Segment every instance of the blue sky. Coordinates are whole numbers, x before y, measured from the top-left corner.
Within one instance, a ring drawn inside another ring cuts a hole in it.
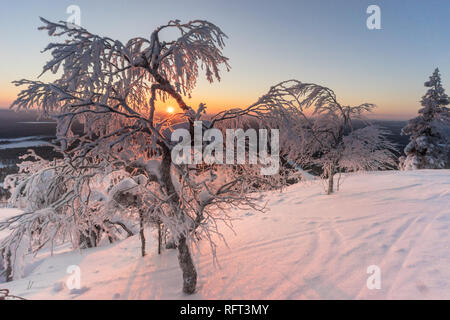
[[[189,20],[194,19],[206,19],[218,25],[229,36],[225,53],[230,59],[232,70],[224,75],[221,83],[211,85],[204,80],[199,81],[198,86],[193,95],[192,103],[205,102],[213,109],[242,106],[252,103],[272,85],[283,80],[294,78],[307,82],[314,82],[333,88],[343,104],[374,103],[378,105],[376,117],[390,119],[406,119],[416,115],[420,98],[425,92],[423,85],[436,66],[440,67],[445,88],[450,91],[450,0],[407,1],[324,0],[316,1],[289,0],[274,1],[234,0],[228,1],[204,0],[180,1],[74,1],[56,0],[25,1],[15,0],[3,5],[0,15],[0,26],[2,34],[2,48],[0,55],[0,106],[7,106],[18,91],[9,83],[13,80],[23,78],[36,78],[48,57],[40,52],[50,40],[45,32],[36,31],[40,23],[39,15],[51,20],[67,20],[66,8],[73,3],[81,7],[81,25],[92,32],[126,41],[129,37],[138,36],[148,37],[153,29],[171,19]],[[366,9],[371,3],[381,7],[381,30],[368,30],[366,26]]]

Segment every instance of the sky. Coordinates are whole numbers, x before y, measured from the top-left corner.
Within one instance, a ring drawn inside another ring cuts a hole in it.
[[[292,79],[324,85],[334,90],[340,102],[345,105],[353,105],[368,102],[378,105],[373,117],[384,119],[401,120],[414,117],[420,106],[420,99],[427,89],[422,85],[437,66],[440,70],[444,87],[450,93],[450,0],[409,1],[395,0],[386,1],[344,0],[282,0],[278,1],[254,0],[227,0],[155,1],[151,0],[77,1],[54,0],[26,1],[21,0],[9,1],[1,0],[0,23],[2,49],[0,53],[0,107],[8,107],[19,91],[11,82],[22,78],[36,79],[49,56],[40,52],[50,40],[46,33],[38,30],[40,16],[53,21],[66,20],[70,16],[66,11],[69,5],[78,5],[81,10],[81,26],[92,32],[126,42],[129,38],[137,36],[149,37],[154,28],[173,19],[184,21],[203,18],[218,25],[228,36],[224,53],[229,58],[232,69],[228,72],[224,70],[221,83],[209,84],[202,76],[188,103],[194,106],[201,102],[206,103],[211,113],[226,108],[248,106],[272,86],[284,80]],[[368,30],[366,21],[370,14],[366,13],[368,5],[379,5],[381,14],[381,30]]]

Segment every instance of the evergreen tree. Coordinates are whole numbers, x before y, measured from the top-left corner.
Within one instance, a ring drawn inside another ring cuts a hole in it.
[[[402,135],[410,135],[410,141],[404,150],[406,156],[400,158],[400,169],[404,170],[427,169],[438,169],[445,168],[448,163],[448,155],[449,139],[448,134],[450,119],[450,110],[447,106],[450,102],[449,97],[446,95],[441,83],[441,78],[437,67],[429,80],[424,85],[429,88],[425,95],[422,97],[421,104],[424,107],[419,110],[419,116],[410,120],[402,130]]]

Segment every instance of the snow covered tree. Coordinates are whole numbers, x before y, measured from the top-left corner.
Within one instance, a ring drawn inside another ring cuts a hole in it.
[[[447,106],[450,102],[441,83],[441,78],[437,67],[431,76],[428,81],[424,83],[425,87],[429,88],[421,100],[422,107],[419,111],[419,116],[410,120],[402,130],[402,135],[410,135],[410,141],[404,150],[406,156],[400,158],[400,169],[404,170],[427,169],[441,169],[447,166],[450,141],[450,110]]]
[[[202,119],[206,107],[201,103],[196,111],[185,103],[185,97],[190,95],[202,69],[209,81],[220,80],[220,67],[229,68],[228,59],[221,53],[226,35],[216,26],[208,21],[196,20],[185,23],[175,20],[154,30],[148,39],[141,37],[131,39],[126,43],[93,34],[82,28],[73,28],[65,22],[55,23],[41,19],[44,24],[40,29],[48,31],[49,36],[61,37],[63,41],[49,44],[45,50],[51,52],[51,59],[44,65],[43,73],[51,73],[56,78],[50,82],[23,80],[14,83],[25,87],[11,106],[16,109],[36,109],[57,119],[57,143],[65,158],[55,163],[26,164],[34,169],[12,178],[14,199],[25,200],[24,214],[0,223],[0,230],[10,228],[12,233],[0,246],[14,252],[26,242],[25,248],[35,251],[71,236],[74,247],[79,246],[80,233],[90,238],[92,230],[96,235],[92,241],[97,241],[101,232],[111,235],[113,226],[124,224],[123,208],[129,210],[130,220],[142,222],[156,221],[165,225],[176,243],[179,263],[183,274],[183,291],[189,294],[195,291],[197,279],[196,269],[190,252],[190,245],[199,239],[207,239],[215,256],[214,238],[219,234],[219,224],[229,225],[228,210],[233,207],[263,210],[259,205],[260,195],[253,193],[255,183],[266,183],[263,178],[245,165],[230,165],[216,166],[205,163],[198,165],[177,164],[172,161],[171,153],[177,143],[171,140],[171,133],[177,126],[186,125],[189,132],[193,133],[195,121]],[[221,112],[208,122],[203,122],[204,130],[246,115],[261,118],[264,111],[260,106],[251,106],[245,110],[237,109]],[[164,102],[169,98],[177,102],[185,123],[176,123],[176,118],[158,114],[156,101]],[[73,130],[73,123],[82,123],[83,133],[78,133]],[[44,174],[46,178],[45,188],[40,188],[38,183]],[[162,41],[163,36],[169,37],[178,34],[178,38]],[[115,220],[118,207],[122,213],[119,221]],[[112,182],[110,175],[120,175]]]
[[[292,163],[306,169],[319,167],[322,176],[328,180],[327,193],[331,194],[334,190],[334,177],[337,172],[375,170],[395,167],[395,157],[392,152],[396,146],[386,138],[387,132],[371,124],[363,117],[364,113],[371,111],[375,106],[372,104],[366,103],[356,106],[344,106],[338,102],[335,94],[331,89],[315,84],[305,83],[295,80],[288,80],[271,87],[268,93],[262,96],[256,105],[265,107],[268,111],[267,117],[274,127],[279,127],[281,132],[280,141],[281,150],[280,155]],[[359,123],[359,128],[355,127]]]
[[[23,209],[24,213],[10,218],[0,222],[0,230],[10,229],[11,233],[0,243],[0,250],[3,254],[6,271],[9,280],[20,277],[27,253],[37,251],[45,247],[52,249],[57,245],[70,240],[75,248],[83,248],[97,246],[104,235],[110,242],[132,235],[133,215],[124,210],[112,210],[107,202],[109,190],[116,181],[122,180],[126,176],[126,172],[112,171],[113,164],[105,162],[94,164],[81,163],[71,162],[70,158],[48,161],[38,156],[32,151],[21,158],[24,160],[19,164],[19,173],[7,176],[5,180],[5,187],[11,190],[12,195],[9,199],[11,206]],[[101,170],[102,174],[95,174]]]

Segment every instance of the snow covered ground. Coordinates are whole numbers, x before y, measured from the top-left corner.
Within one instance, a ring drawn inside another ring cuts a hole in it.
[[[46,146],[50,145],[47,141],[39,140],[31,140],[29,141],[23,141],[11,143],[0,144],[0,150],[5,149],[22,148],[37,147],[42,146]]]
[[[41,146],[45,146],[49,145],[49,144],[48,140],[53,137],[51,136],[25,136],[27,137],[13,138],[0,138],[0,150],[6,149],[21,148],[36,147]]]
[[[52,138],[52,136],[24,136],[26,137],[12,138],[0,138],[0,144],[7,143],[23,142],[24,141],[36,140]]]
[[[220,266],[214,267],[207,243],[201,243],[195,254],[199,275],[198,292],[192,296],[184,296],[181,291],[181,275],[174,250],[165,250],[161,256],[156,255],[155,239],[149,239],[149,254],[144,258],[140,257],[139,239],[134,237],[115,244],[78,253],[62,252],[50,257],[38,256],[33,264],[28,267],[26,278],[0,286],[11,290],[12,294],[34,299],[269,299],[450,299],[450,170],[424,170],[405,172],[392,171],[345,176],[340,192],[330,196],[325,195],[321,181],[311,181],[289,187],[283,193],[273,192],[268,196],[270,212],[264,213],[237,211],[238,220],[234,221],[234,232],[223,228],[229,247],[219,242],[218,255]],[[64,285],[68,275],[65,271],[69,265],[78,265],[81,269],[81,290],[70,291]],[[366,285],[369,265],[378,265],[381,271],[381,289],[369,290]],[[10,209],[0,214],[12,214]]]
[[[10,217],[16,216],[16,215],[21,213],[21,211],[17,209],[9,208],[0,208],[0,220],[2,220],[6,219]],[[0,240],[7,236],[9,233],[9,231],[7,230],[2,230],[4,231],[0,231]],[[0,286],[2,286],[1,283]]]

